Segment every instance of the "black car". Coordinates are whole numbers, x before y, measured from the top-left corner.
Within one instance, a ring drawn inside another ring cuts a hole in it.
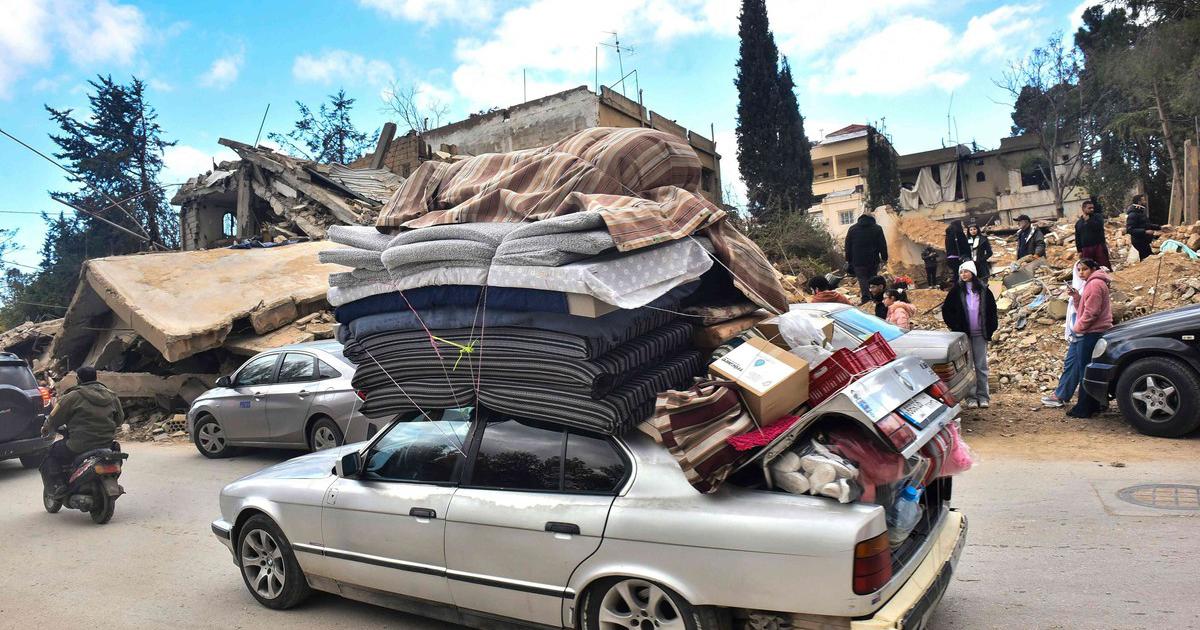
[[[1200,305],[1192,305],[1144,316],[1119,325],[1106,332],[1098,343],[1085,372],[1083,387],[1092,396],[1100,400],[1116,399],[1125,418],[1144,434],[1162,437],[1180,437],[1200,428],[1200,315]]]
[[[26,468],[37,467],[53,441],[53,436],[43,437],[39,434],[46,418],[48,397],[39,386],[27,362],[13,354],[0,352],[0,460],[18,458]]]

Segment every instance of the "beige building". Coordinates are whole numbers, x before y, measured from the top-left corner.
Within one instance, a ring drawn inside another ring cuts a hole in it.
[[[868,138],[871,128],[865,125],[853,124],[828,134],[819,142],[812,146],[811,153],[814,174],[813,181],[814,205],[807,211],[814,219],[824,224],[829,232],[836,238],[842,237],[864,210],[867,200]],[[886,137],[880,134],[879,138],[886,142]]]

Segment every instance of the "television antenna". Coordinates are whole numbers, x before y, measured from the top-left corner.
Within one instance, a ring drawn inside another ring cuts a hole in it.
[[[605,42],[600,42],[599,46],[602,46],[615,49],[618,55],[619,69],[621,78],[620,81],[622,95],[625,95],[625,78],[628,76],[623,69],[623,53],[628,53],[632,55],[636,53],[635,49],[627,46],[622,46],[617,32],[603,31],[613,36],[614,40],[612,44]],[[598,58],[597,60],[597,73],[598,71]]]

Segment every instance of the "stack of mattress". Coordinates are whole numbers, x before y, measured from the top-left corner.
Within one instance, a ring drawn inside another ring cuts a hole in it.
[[[761,250],[730,229],[717,230],[722,211],[692,192],[661,184],[643,195],[585,194],[612,185],[614,173],[601,173],[613,151],[625,155],[614,175],[631,183],[667,162],[643,158],[655,152],[681,151],[679,143],[651,130],[609,130],[589,137],[610,142],[599,154],[585,154],[584,144],[470,159],[450,166],[427,162],[410,178],[380,215],[379,227],[330,227],[329,238],[345,247],[322,251],[320,261],[348,267],[330,276],[329,302],[334,306],[346,357],[358,365],[353,385],[366,395],[361,412],[371,418],[389,418],[409,410],[481,405],[498,412],[609,434],[622,433],[651,416],[658,392],[686,386],[705,369],[702,353],[692,347],[693,323],[682,311],[704,303],[713,275],[732,269],[761,269]],[[745,282],[724,275],[725,281],[758,302],[778,300],[777,287],[760,272]],[[484,184],[470,179],[488,171],[499,164]],[[514,178],[528,185],[521,191],[495,189],[514,186]],[[410,205],[425,204],[426,212],[414,212]],[[691,172],[674,167],[666,176]],[[397,216],[417,217],[394,225]],[[446,198],[427,198],[430,190]]]

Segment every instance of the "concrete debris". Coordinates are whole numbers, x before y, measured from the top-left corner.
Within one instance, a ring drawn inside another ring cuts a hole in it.
[[[62,331],[63,318],[40,322],[26,322],[6,331],[0,333],[0,352],[10,352],[28,361],[35,370],[41,370],[46,362],[46,354],[55,336]]]

